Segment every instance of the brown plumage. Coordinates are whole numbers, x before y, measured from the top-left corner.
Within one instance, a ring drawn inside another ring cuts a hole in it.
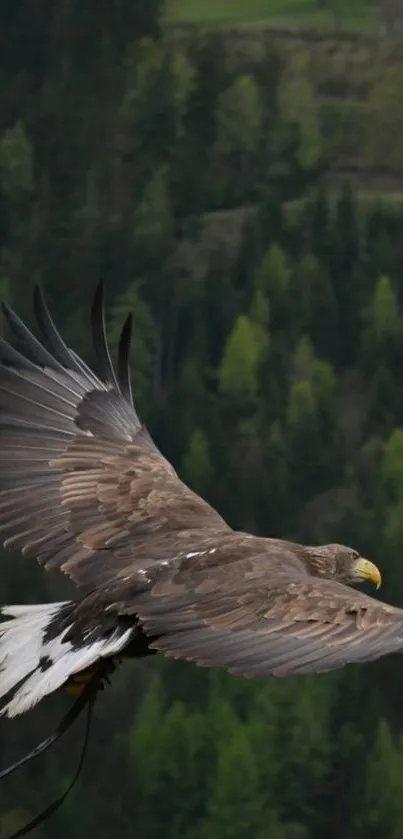
[[[310,547],[233,531],[214,509],[184,484],[156,447],[138,417],[132,400],[129,367],[130,320],[123,328],[115,374],[106,341],[102,292],[98,287],[92,310],[92,328],[100,378],[64,343],[52,321],[39,289],[35,290],[34,305],[40,338],[36,339],[6,304],[2,310],[14,338],[13,346],[0,338],[0,538],[4,545],[38,560],[47,569],[57,569],[68,575],[78,588],[78,599],[74,602],[2,609],[11,619],[0,625],[0,695],[10,698],[2,710],[11,715],[23,712],[48,693],[71,682],[75,674],[119,655],[142,655],[151,651],[209,666],[221,666],[245,676],[284,675],[325,671],[351,662],[366,661],[403,648],[403,612],[349,587],[367,578],[380,583],[379,570],[352,549],[338,545]]]

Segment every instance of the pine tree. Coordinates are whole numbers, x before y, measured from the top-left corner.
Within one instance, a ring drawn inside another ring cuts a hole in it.
[[[378,352],[383,348],[393,343],[401,329],[401,320],[397,298],[389,277],[385,276],[381,276],[378,280],[373,297],[370,316],[370,326],[373,340],[375,341]]]
[[[116,350],[122,327],[129,313],[134,313],[135,323],[131,347],[131,356],[135,373],[136,405],[141,416],[145,410],[153,373],[156,351],[156,327],[149,307],[142,296],[142,283],[134,282],[120,295],[116,299],[112,307],[109,335],[112,350]]]
[[[316,351],[320,357],[337,358],[338,348],[338,318],[337,303],[330,278],[326,270],[312,254],[306,253],[295,266],[291,282],[290,295],[293,302],[293,310],[297,315],[298,325],[310,338]]]
[[[236,320],[232,330],[227,339],[219,372],[219,389],[221,393],[241,404],[247,404],[254,400],[257,395],[259,387],[259,369],[262,357],[261,330],[259,326],[255,326],[247,316],[241,314]]]
[[[231,86],[221,93],[218,100],[217,115],[217,144],[219,152],[223,154],[249,154],[257,150],[260,138],[261,112],[260,91],[252,75],[240,75]]]
[[[208,439],[202,429],[196,427],[191,436],[183,458],[183,466],[182,473],[185,480],[198,492],[204,496],[208,491],[209,485],[212,478],[213,470]]]
[[[0,188],[11,201],[16,202],[33,191],[33,164],[31,144],[22,123],[18,122],[15,126],[6,131],[3,135],[0,142]]]
[[[319,161],[322,149],[317,109],[317,104],[308,75],[308,57],[306,53],[300,51],[294,53],[286,68],[278,89],[278,122],[276,126],[276,130],[285,147],[295,145],[295,161],[302,170],[312,170]]]
[[[393,137],[401,131],[401,112],[396,108],[396,104],[400,99],[403,89],[403,74],[399,65],[388,67],[373,88],[369,100],[369,117],[371,124],[371,129],[367,135],[367,157],[372,166],[381,165],[387,160],[389,168],[396,174],[400,174],[403,170],[403,159],[401,145],[393,143]]]
[[[156,170],[151,178],[135,208],[133,229],[135,246],[140,250],[141,256],[149,261],[151,256],[153,260],[160,260],[165,256],[171,244],[172,234],[172,213],[170,203],[168,171],[164,165]]]
[[[272,313],[273,325],[275,329],[281,329],[288,314],[290,273],[285,254],[281,247],[274,242],[266,251],[256,271],[254,279],[254,288],[261,291],[267,296]]]
[[[247,835],[253,836],[258,835],[264,824],[259,789],[258,777],[253,753],[248,738],[247,729],[239,722],[229,741],[221,740],[215,777],[213,776],[211,795],[208,804],[208,813],[206,821],[204,836],[213,839],[242,839]]]
[[[378,724],[373,750],[368,757],[365,773],[364,788],[356,805],[356,813],[353,825],[354,835],[359,839],[377,839],[381,834],[392,839],[398,839],[401,835],[403,828],[403,747],[400,738],[396,741],[387,722],[382,719]]]
[[[261,136],[262,109],[259,88],[252,75],[239,75],[231,85],[220,94],[217,105],[217,137],[215,147],[214,178],[217,182],[217,201],[219,205],[233,205],[254,192],[255,168]]]

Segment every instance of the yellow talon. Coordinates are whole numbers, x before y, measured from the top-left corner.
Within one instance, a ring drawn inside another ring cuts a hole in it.
[[[74,684],[70,679],[70,681],[66,683],[63,687],[63,689],[66,693],[70,695],[77,696],[82,693],[83,689],[84,689],[84,685],[82,685]]]
[[[92,677],[98,672],[100,679],[99,689],[103,689],[104,685],[109,683],[109,673],[113,671],[117,663],[119,663],[125,656],[119,656],[119,658],[115,657],[101,661],[100,660],[91,666],[82,670],[74,674],[62,685],[62,689],[69,694],[76,696],[81,694]]]
[[[96,667],[91,667],[83,670],[71,676],[63,686],[64,691],[71,695],[79,695],[84,689],[88,683],[95,671]]]

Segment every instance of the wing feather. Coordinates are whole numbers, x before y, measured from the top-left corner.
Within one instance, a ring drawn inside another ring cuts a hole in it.
[[[101,280],[96,288],[91,311],[91,321],[94,347],[96,354],[100,376],[103,381],[114,388],[119,391],[119,385],[114,370],[109,350],[106,334],[104,296],[103,282]]]
[[[55,359],[59,361],[62,367],[74,371],[80,375],[90,379],[96,385],[97,379],[88,366],[71,351],[63,340],[52,319],[40,287],[37,284],[34,289],[34,311],[44,346],[48,349]]]
[[[124,398],[134,407],[133,397],[131,383],[130,364],[129,360],[132,328],[132,315],[130,312],[123,326],[119,340],[118,351],[118,375],[120,390]]]
[[[101,282],[96,291],[91,313],[93,340],[100,378],[65,343],[54,324],[40,289],[34,289],[34,305],[39,337],[32,333],[7,303],[2,305],[3,314],[17,347],[0,338],[0,539],[6,547],[37,558],[47,569],[59,569],[70,575],[80,588],[92,591],[102,584],[112,584],[120,574],[127,576],[159,562],[168,548],[160,536],[168,528],[169,555],[176,556],[180,540],[179,532],[200,526],[206,529],[228,528],[215,511],[181,482],[171,466],[158,451],[136,413],[131,392],[129,360],[131,316],[123,324],[118,350],[118,374],[114,372],[106,335],[103,287]],[[137,553],[130,547],[134,541]]]
[[[135,600],[135,608],[145,632],[154,638],[151,647],[171,657],[182,658],[207,666],[221,666],[233,673],[246,676],[285,676],[329,671],[350,662],[368,661],[403,649],[403,611],[380,602],[335,581],[316,578],[294,579],[291,571],[288,579],[282,572],[278,578],[268,555],[259,555],[231,564],[224,582],[221,567],[197,574],[172,574],[168,568],[165,585],[156,585]],[[206,572],[210,583],[206,587]],[[253,576],[254,587],[248,580]]]
[[[58,362],[57,358],[48,351],[33,334],[8,304],[3,301],[2,306],[3,316],[17,342],[20,346],[21,350],[27,359],[35,363],[58,371],[63,370],[62,365]]]
[[[119,341],[117,375],[114,370],[106,336],[103,288],[98,286],[90,316],[100,378],[62,340],[38,288],[33,297],[40,338],[36,337],[7,305],[3,305],[4,315],[16,343],[16,349],[0,337],[0,539],[5,546],[37,559],[48,569],[59,569],[70,576],[85,596],[95,599],[96,608],[139,621],[154,648],[168,656],[186,659],[207,666],[222,666],[232,672],[248,676],[273,675],[281,676],[330,670],[349,662],[367,661],[403,648],[403,612],[374,600],[339,583],[309,576],[302,546],[234,533],[211,507],[182,483],[140,422],[133,403],[129,362],[131,318],[126,319]]]

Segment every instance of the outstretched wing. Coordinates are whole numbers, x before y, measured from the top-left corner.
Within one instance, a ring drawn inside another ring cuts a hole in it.
[[[309,577],[302,555],[306,547],[234,533],[207,503],[185,486],[155,446],[135,411],[130,387],[129,356],[130,320],[123,326],[115,374],[106,341],[102,292],[99,286],[92,310],[92,328],[100,378],[64,343],[52,321],[39,289],[35,290],[34,305],[41,338],[37,339],[6,304],[2,310],[15,339],[15,347],[0,338],[0,542],[37,559],[47,568],[57,568],[70,575],[81,590],[91,594],[76,606],[88,610],[93,600],[97,614],[136,615],[156,650],[205,665],[223,666],[232,672],[247,675],[288,675],[329,670],[349,662],[371,660],[403,648],[403,612],[331,580]]]
[[[51,318],[40,290],[35,288],[34,307],[41,339],[36,338],[8,306],[3,303],[3,313],[14,337],[13,346],[0,338],[0,540],[7,547],[37,558],[47,568],[57,568],[65,572],[85,591],[92,590],[121,574],[130,561],[130,574],[142,573],[155,563],[169,558],[191,542],[190,532],[202,528],[206,532],[230,528],[211,507],[182,483],[172,467],[157,449],[135,412],[130,385],[129,355],[131,320],[127,320],[122,330],[118,352],[117,375],[113,368],[106,339],[102,285],[95,294],[92,312],[92,331],[100,378],[64,343]]]
[[[287,546],[267,539],[265,554],[244,557],[222,566],[218,556],[215,565],[198,570],[183,565],[175,574],[171,568],[166,569],[165,579],[161,579],[134,600],[133,605],[146,633],[154,638],[151,647],[171,657],[184,659],[206,666],[223,666],[232,673],[247,676],[285,676],[329,671],[349,663],[369,661],[403,649],[403,611],[381,602],[335,581],[311,577],[298,569],[298,552],[305,548],[295,545],[296,552],[287,572],[276,570],[276,555],[279,551],[286,558]],[[234,533],[231,538],[236,542],[238,536]]]

